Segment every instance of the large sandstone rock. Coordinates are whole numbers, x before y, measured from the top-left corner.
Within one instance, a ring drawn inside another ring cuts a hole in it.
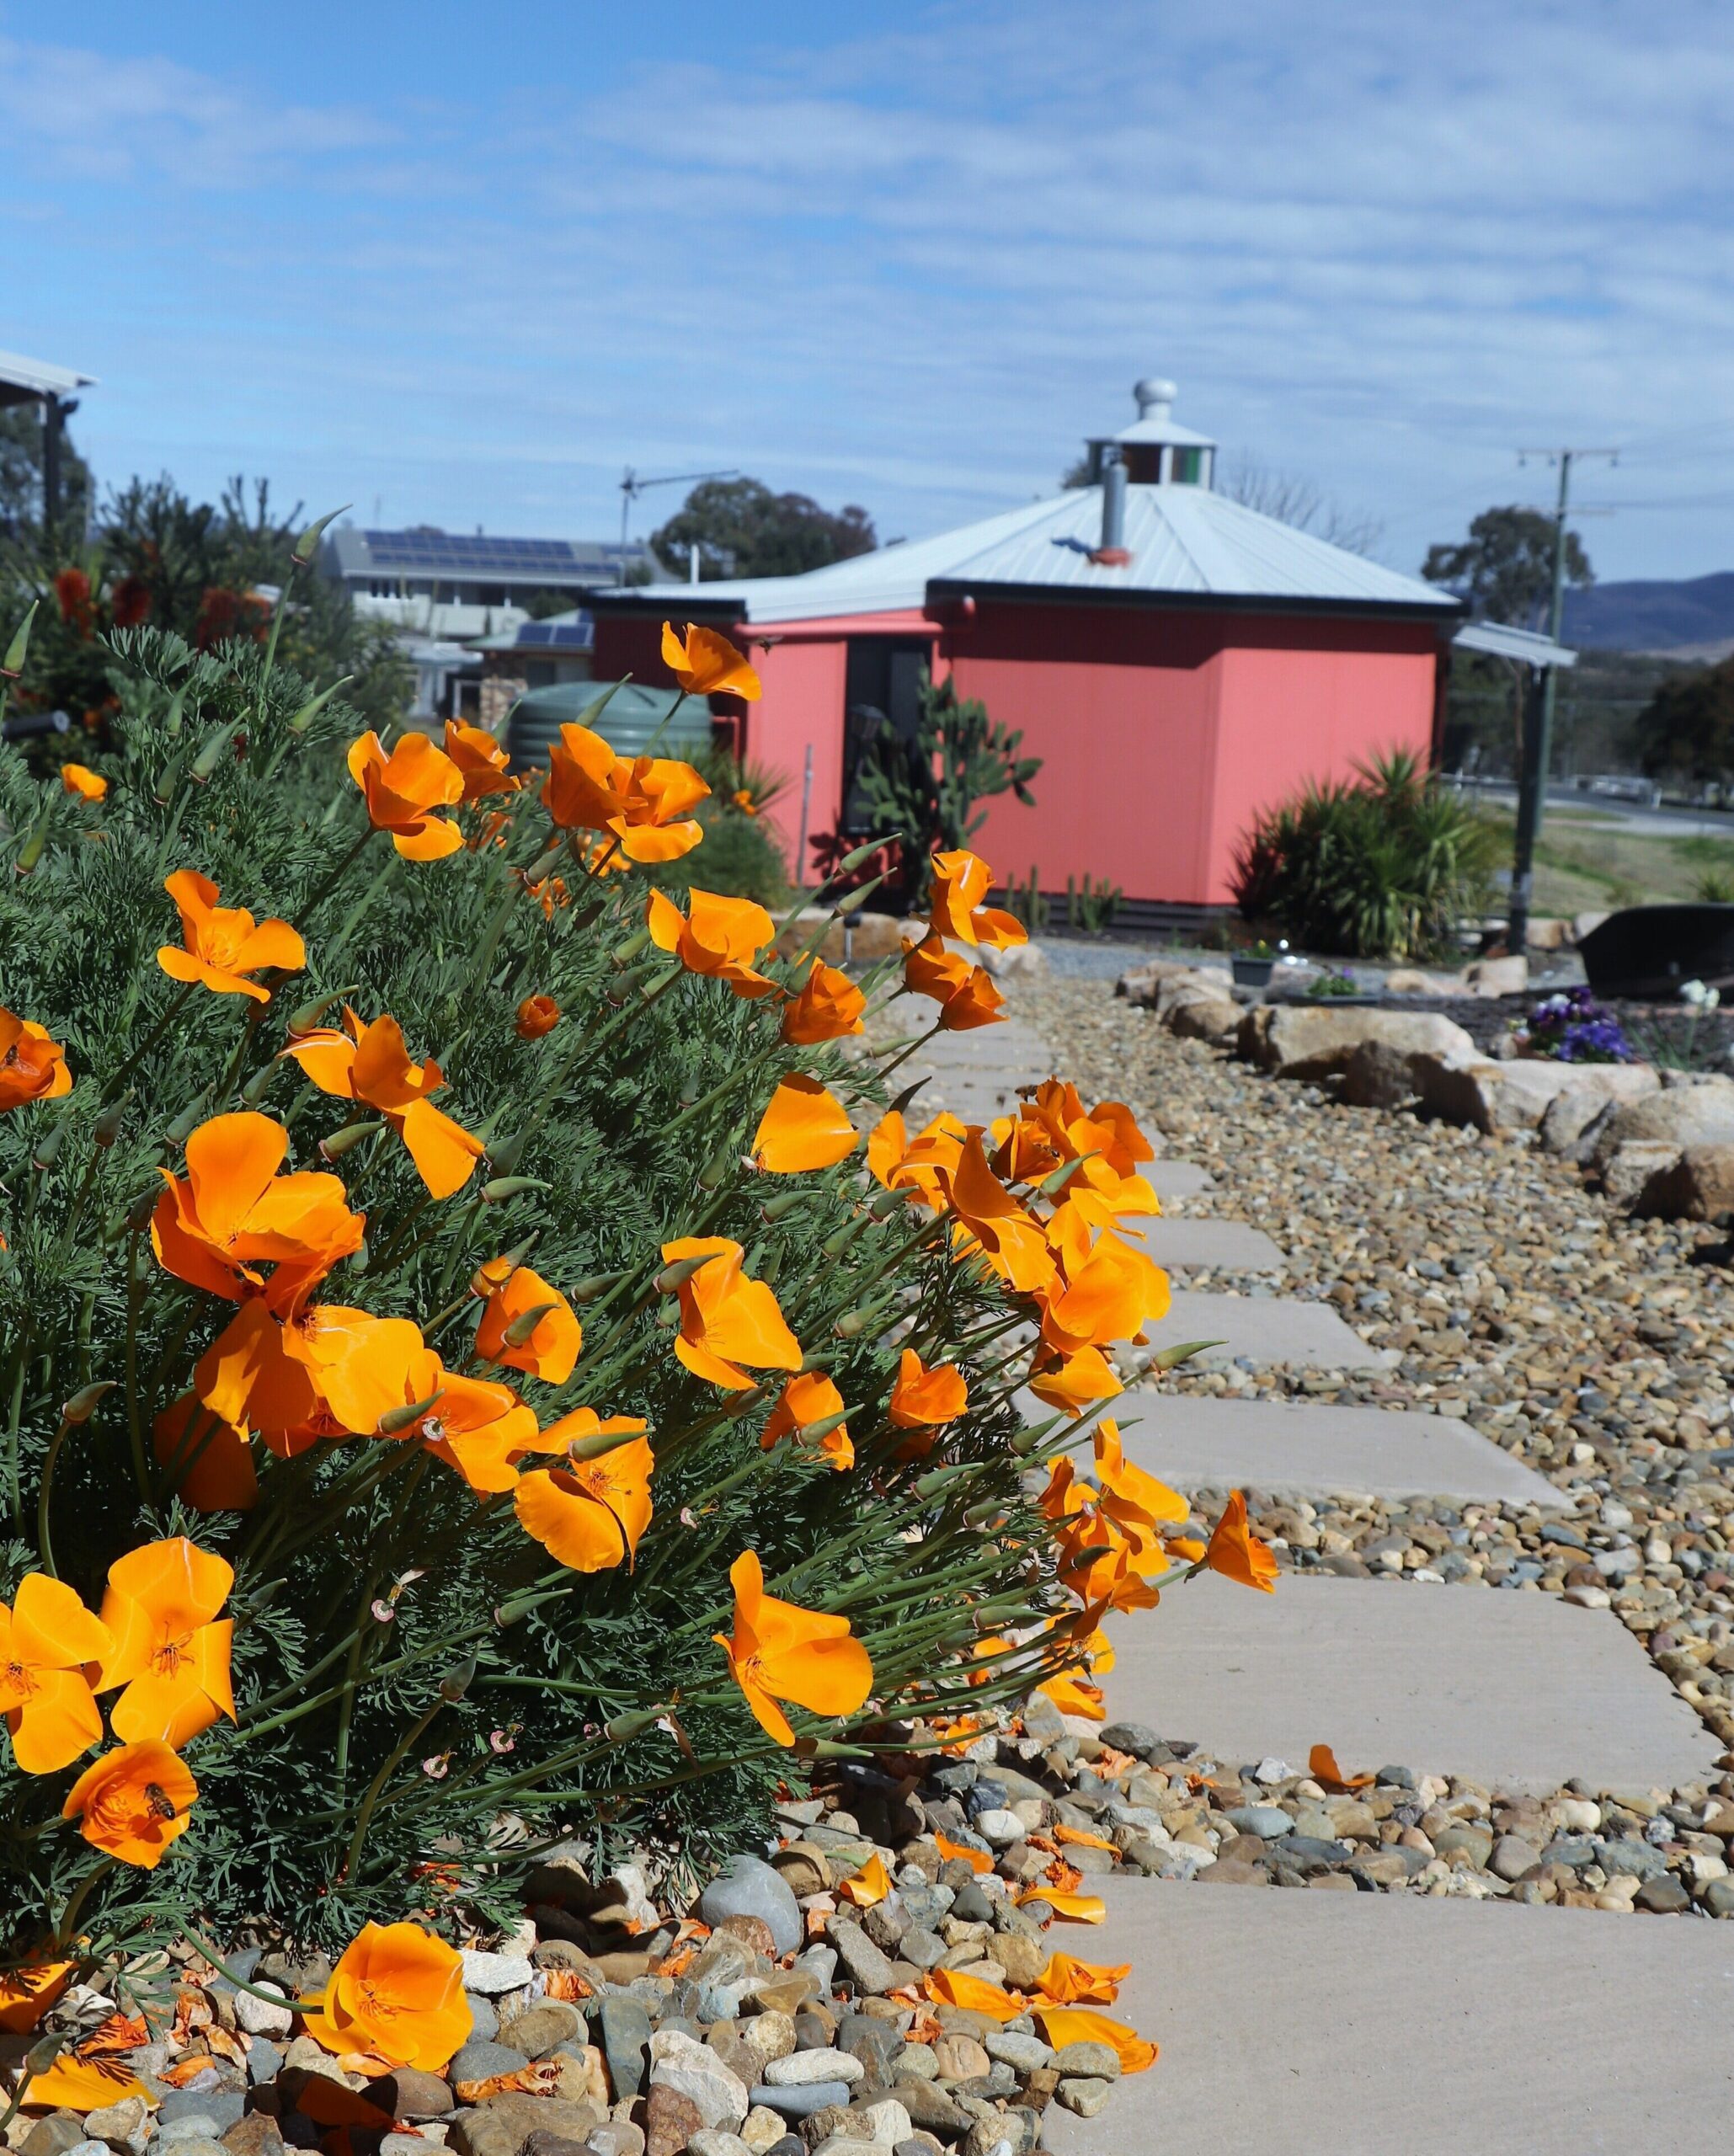
[[[1649,1177],[1634,1209],[1663,1218],[1716,1221],[1734,1216],[1734,1142],[1721,1141],[1688,1146],[1670,1166]]]
[[[1240,1006],[1227,998],[1203,992],[1176,999],[1164,1014],[1162,1022],[1166,1030],[1178,1038],[1192,1038],[1231,1045],[1237,1036],[1242,1014]]]
[[[856,963],[866,963],[896,953],[900,949],[901,934],[906,928],[919,938],[923,925],[901,922],[893,915],[862,910],[845,922],[831,921],[817,953],[825,963],[841,963],[846,953]],[[808,908],[782,915],[775,947],[787,956],[806,947],[829,916],[829,910]]]
[[[1630,1139],[1617,1146],[1608,1158],[1602,1172],[1603,1193],[1612,1203],[1628,1209],[1639,1209],[1653,1182],[1670,1173],[1681,1157],[1681,1150],[1666,1139]]]
[[[1421,1073],[1423,1111],[1444,1121],[1473,1126],[1493,1135],[1541,1129],[1551,1115],[1559,1142],[1554,1150],[1564,1150],[1610,1102],[1632,1102],[1657,1090],[1657,1074],[1647,1066],[1571,1065],[1546,1060],[1479,1059],[1454,1065],[1429,1065]]]
[[[1344,1075],[1343,1098],[1349,1105],[1390,1110],[1400,1109],[1417,1099],[1420,1089],[1415,1054],[1386,1040],[1362,1041],[1351,1054]]]
[[[1220,993],[1226,993],[1230,977],[1224,970],[1205,974],[1188,962],[1177,960],[1150,960],[1118,978],[1115,995],[1145,1007],[1158,1007],[1159,993],[1166,983],[1182,980],[1192,981],[1201,977],[1213,981]]]
[[[1667,1143],[1683,1151],[1689,1146],[1734,1140],[1734,1081],[1721,1075],[1666,1073],[1661,1090],[1645,1098],[1619,1105],[1596,1128],[1588,1164],[1603,1176],[1619,1148],[1634,1142]]]
[[[1438,1014],[1408,1013],[1361,1005],[1345,1008],[1280,1004],[1262,1006],[1249,1011],[1240,1023],[1236,1047],[1240,1058],[1281,1077],[1311,1081],[1345,1071],[1356,1049],[1367,1041],[1379,1041],[1406,1053],[1449,1060],[1473,1060],[1477,1054],[1472,1039],[1465,1030]]]
[[[1528,959],[1521,955],[1481,958],[1471,962],[1463,969],[1459,979],[1472,995],[1491,997],[1521,994],[1528,988]]]

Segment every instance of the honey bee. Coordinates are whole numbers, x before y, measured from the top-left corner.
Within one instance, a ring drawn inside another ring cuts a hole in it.
[[[178,1816],[176,1806],[158,1784],[152,1782],[146,1785],[147,1807],[152,1817],[165,1822],[174,1820]]]

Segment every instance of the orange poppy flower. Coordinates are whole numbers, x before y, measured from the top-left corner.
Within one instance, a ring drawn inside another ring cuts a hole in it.
[[[67,1988],[76,1964],[70,1961],[22,1966],[0,1974],[0,2033],[16,2035],[30,2033],[42,2016]]]
[[[515,1030],[520,1039],[532,1041],[543,1038],[557,1026],[561,1017],[560,1008],[552,997],[543,993],[525,997],[517,1007]]]
[[[847,1618],[814,1612],[765,1593],[761,1564],[755,1552],[749,1550],[738,1557],[729,1572],[735,1598],[734,1636],[712,1636],[728,1657],[733,1674],[760,1725],[782,1746],[793,1746],[796,1734],[779,1702],[791,1702],[828,1718],[853,1715],[864,1704],[872,1687],[872,1667],[866,1648],[851,1636]]]
[[[178,1278],[232,1301],[262,1295],[269,1309],[280,1313],[360,1245],[366,1216],[349,1210],[342,1180],[325,1172],[279,1173],[290,1146],[286,1129],[265,1115],[245,1112],[216,1117],[199,1126],[186,1140],[186,1177],[178,1179],[167,1171],[151,1225],[152,1246],[160,1262]],[[275,1267],[269,1278],[258,1268],[267,1263]]]
[[[72,1090],[72,1075],[66,1063],[64,1048],[51,1040],[45,1027],[33,1022],[21,1020],[9,1011],[0,1006],[0,1113],[43,1098],[59,1098]]]
[[[1036,1988],[1052,2004],[1061,2006],[1090,2004],[1112,2004],[1120,1985],[1131,1972],[1131,1965],[1091,1965],[1056,1950],[1035,1979]]]
[[[754,702],[762,694],[760,679],[743,653],[718,632],[696,624],[689,625],[683,638],[677,636],[670,622],[664,622],[661,656],[686,693],[697,696],[725,692]]]
[[[1020,1292],[1042,1294],[1057,1279],[1055,1262],[1041,1223],[994,1176],[983,1151],[979,1132],[971,1128],[959,1147],[955,1167],[942,1175],[941,1186],[958,1224],[958,1236],[963,1247],[977,1249],[995,1272]]]
[[[856,1908],[863,1908],[872,1907],[887,1899],[892,1891],[892,1883],[882,1857],[875,1851],[865,1866],[840,1884],[836,1891]]]
[[[517,792],[522,782],[508,772],[510,756],[504,745],[486,729],[448,719],[444,728],[444,752],[461,774],[462,782],[462,800],[466,803],[493,794]]]
[[[160,968],[173,979],[183,983],[200,982],[216,993],[243,995],[262,1003],[270,1001],[270,990],[245,977],[269,967],[285,973],[301,970],[307,962],[303,938],[285,921],[273,917],[258,922],[247,909],[218,907],[219,886],[197,872],[184,868],[167,878],[164,886],[179,910],[184,948],[162,946],[157,954]]]
[[[1118,1396],[1124,1388],[1099,1348],[1089,1346],[1064,1355],[1050,1351],[1038,1354],[1032,1366],[1029,1382],[1032,1391],[1045,1403],[1075,1418],[1098,1401]]]
[[[941,1006],[939,1024],[942,1030],[969,1030],[1000,1021],[1004,1001],[984,969],[947,951],[942,937],[931,932],[919,943],[905,942],[904,985],[909,990],[935,1000]]]
[[[324,2048],[336,2054],[364,2053],[391,2068],[411,2068],[439,2074],[472,2032],[473,2017],[463,1989],[462,1956],[442,1940],[408,1922],[381,1926],[370,1922],[344,1951],[315,2012],[306,2015],[305,2028]]]
[[[749,788],[740,787],[734,790],[732,798],[734,804],[744,815],[750,819],[756,818],[760,812],[758,805]]]
[[[1273,1593],[1278,1570],[1277,1559],[1267,1545],[1250,1532],[1244,1492],[1233,1492],[1205,1550],[1203,1562],[1205,1566],[1242,1584],[1267,1593]]]
[[[416,1441],[457,1471],[478,1495],[513,1488],[517,1479],[514,1460],[536,1438],[536,1415],[509,1386],[447,1370],[434,1351],[424,1348],[409,1358],[395,1408],[398,1411],[431,1402],[415,1419],[375,1433],[397,1441]]]
[[[947,1861],[962,1861],[979,1876],[993,1870],[993,1859],[984,1851],[958,1843],[940,1832],[936,1831],[934,1839],[942,1858]]]
[[[689,814],[712,790],[691,765],[675,760],[641,758],[630,761],[617,756],[604,738],[584,727],[568,723],[550,750],[550,766],[542,797],[552,821],[563,830],[583,829],[609,834],[629,860],[641,863],[674,860],[689,853],[703,838],[702,826]]]
[[[115,1734],[129,1745],[155,1739],[178,1748],[223,1716],[236,1720],[229,1670],[232,1623],[217,1615],[233,1584],[233,1568],[223,1559],[179,1536],[141,1545],[111,1564],[100,1615],[114,1641],[102,1662],[95,1690],[125,1688],[109,1712]]]
[[[508,1267],[508,1261],[496,1259],[480,1269],[475,1278],[487,1282],[484,1305],[477,1334],[476,1353],[483,1358],[532,1374],[552,1385],[563,1385],[571,1374],[582,1347],[582,1326],[565,1298],[526,1265]],[[524,1337],[514,1342],[507,1333],[533,1310],[548,1305]]]
[[[800,990],[783,1006],[781,1038],[790,1045],[804,1045],[862,1033],[866,994],[842,970],[815,959]]]
[[[725,981],[736,995],[752,1001],[772,991],[775,984],[753,967],[752,961],[773,938],[776,928],[767,910],[755,902],[718,895],[693,887],[689,893],[689,910],[686,915],[659,890],[651,892],[646,913],[649,935],[656,947],[678,957],[687,971]]]
[[[28,1774],[56,1773],[103,1738],[102,1721],[85,1666],[99,1662],[114,1645],[107,1627],[87,1610],[73,1589],[48,1575],[31,1572],[20,1581],[10,1610],[0,1603],[0,1710],[4,1711],[17,1764]]]
[[[159,1465],[179,1472],[174,1494],[194,1509],[204,1513],[249,1510],[258,1502],[259,1486],[245,1428],[211,1412],[194,1390],[179,1396],[152,1420],[152,1452]]]
[[[363,793],[372,827],[390,831],[397,853],[413,860],[429,861],[459,851],[464,841],[457,825],[433,812],[457,803],[464,797],[465,780],[457,766],[424,734],[406,732],[387,758],[376,732],[371,730],[352,744],[346,756],[349,772]]]
[[[1138,2036],[1134,2031],[1106,2015],[1080,2007],[1038,2004],[1032,2009],[1049,2045],[1057,2051],[1072,2043],[1087,2042],[1105,2044],[1118,2056],[1122,2073],[1129,2074],[1146,2070],[1158,2057],[1158,2047]]]
[[[899,1370],[887,1409],[888,1419],[898,1427],[908,1428],[936,1428],[952,1421],[963,1412],[967,1405],[967,1382],[956,1365],[942,1364],[926,1368],[913,1348],[902,1349]]]
[[[793,1435],[798,1443],[805,1429],[845,1412],[844,1399],[832,1380],[821,1372],[798,1373],[787,1382],[761,1433],[761,1448],[769,1450],[782,1437]],[[853,1467],[856,1454],[846,1422],[829,1429],[819,1440],[818,1450],[840,1471]]]
[[[1345,1775],[1338,1764],[1333,1748],[1327,1744],[1321,1743],[1312,1746],[1309,1758],[1309,1774],[1333,1794],[1352,1793],[1374,1785],[1376,1775],[1367,1772]]]
[[[1143,1252],[1107,1228],[1093,1235],[1086,1214],[1075,1205],[1062,1208],[1048,1241],[1058,1243],[1061,1270],[1043,1296],[1042,1329],[1044,1343],[1061,1355],[1082,1348],[1137,1338],[1144,1324],[1163,1317],[1171,1305],[1168,1277]]]
[[[418,1358],[426,1353],[419,1329],[408,1319],[378,1319],[362,1310],[337,1305],[296,1305],[281,1324],[256,1299],[244,1304],[195,1368],[195,1390],[213,1414],[239,1428],[251,1428],[278,1455],[290,1458],[321,1437],[375,1435],[382,1417],[426,1394],[413,1390]]]
[[[655,1461],[648,1441],[641,1435],[590,1460],[574,1459],[566,1449],[573,1442],[593,1436],[644,1431],[644,1422],[632,1417],[600,1418],[593,1410],[583,1409],[562,1418],[539,1435],[531,1449],[538,1453],[566,1453],[558,1465],[520,1472],[514,1497],[517,1517],[525,1531],[568,1568],[587,1573],[631,1564],[654,1513],[649,1484]]]
[[[109,781],[83,764],[68,760],[61,766],[61,779],[65,792],[69,795],[92,803],[102,801],[109,790]]]
[[[855,1150],[859,1138],[843,1105],[817,1079],[794,1072],[778,1083],[751,1140],[751,1155],[760,1170],[773,1174],[800,1173],[834,1166]]]
[[[981,905],[994,881],[990,865],[965,848],[933,856],[930,920],[932,931],[975,945],[985,943],[996,949],[1026,943],[1028,931],[1012,915]]]
[[[871,1174],[886,1189],[903,1189],[937,1212],[947,1203],[946,1177],[958,1168],[967,1134],[966,1127],[952,1113],[942,1113],[910,1140],[903,1115],[890,1110],[869,1134],[867,1159]]]
[[[787,1326],[771,1288],[744,1274],[742,1246],[727,1238],[684,1238],[662,1246],[661,1255],[669,1266],[700,1257],[707,1260],[678,1286],[681,1326],[674,1344],[676,1358],[695,1375],[732,1390],[748,1390],[755,1383],[740,1365],[798,1371],[803,1358],[800,1345]]]
[[[138,1869],[154,1870],[176,1839],[186,1831],[198,1791],[193,1775],[168,1742],[156,1737],[128,1742],[99,1757],[79,1776],[63,1802],[61,1817],[79,1819],[82,1836],[97,1848]],[[112,2080],[101,2102],[115,2101]]]
[[[439,1065],[431,1057],[419,1065],[409,1057],[399,1023],[387,1014],[364,1027],[355,1011],[345,1007],[345,1030],[319,1028],[291,1042],[280,1054],[296,1060],[316,1087],[330,1095],[361,1102],[377,1109],[400,1134],[429,1192],[437,1198],[448,1198],[467,1183],[485,1150],[483,1141],[432,1105],[429,1097],[446,1083]]]
[[[1028,2010],[1024,2001],[1008,1993],[1002,1986],[959,1970],[940,1968],[932,1971],[921,1980],[921,1992],[931,2001],[986,2015],[1003,2024],[1016,2019]]]

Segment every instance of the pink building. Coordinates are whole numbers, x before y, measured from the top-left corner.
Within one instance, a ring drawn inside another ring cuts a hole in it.
[[[881,716],[912,728],[920,670],[929,668],[1023,736],[1022,752],[1043,757],[1032,809],[1002,796],[975,842],[1006,883],[1036,872],[1042,889],[1063,893],[1069,876],[1104,878],[1123,888],[1132,917],[1228,902],[1235,845],[1253,816],[1310,778],[1347,777],[1358,760],[1395,747],[1433,755],[1449,639],[1464,611],[1454,597],[1239,505],[1212,489],[1216,445],[1172,420],[1171,383],[1138,384],[1139,419],[1122,433],[1090,441],[1091,483],[927,540],[901,543],[801,576],[593,592],[597,677],[667,682],[658,646],[662,619],[703,621],[749,649],[763,679],[762,701],[738,709],[747,755],[783,773],[788,785],[775,812],[792,862],[804,828],[808,837],[859,821],[851,794],[853,766]]]

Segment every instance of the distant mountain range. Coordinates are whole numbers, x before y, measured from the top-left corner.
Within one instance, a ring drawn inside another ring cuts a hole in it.
[[[1716,659],[1734,651],[1734,570],[1681,581],[1641,580],[1601,583],[1566,594],[1563,639],[1578,648],[1668,654],[1683,658]]]

